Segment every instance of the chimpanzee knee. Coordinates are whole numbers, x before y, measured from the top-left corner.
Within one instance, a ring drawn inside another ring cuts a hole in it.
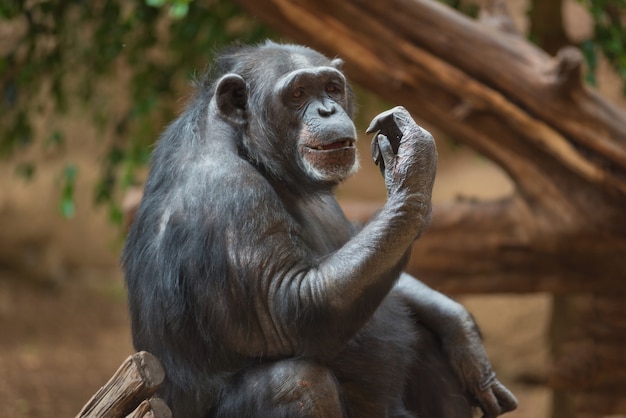
[[[473,414],[473,406],[470,402],[468,394],[453,371],[447,359],[443,353],[439,342],[433,332],[420,324],[416,324],[419,340],[416,359],[411,369],[411,377],[408,381],[405,393],[405,403],[407,408],[420,417],[472,418]]]
[[[328,368],[311,360],[295,359],[288,359],[269,363],[246,369],[239,375],[224,389],[215,411],[210,416],[215,418],[242,417],[270,417],[274,418],[303,417],[344,417],[344,413],[339,389],[334,375]]]

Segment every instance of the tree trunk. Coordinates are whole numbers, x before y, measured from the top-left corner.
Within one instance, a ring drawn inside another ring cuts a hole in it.
[[[584,301],[576,323],[562,323],[565,344],[556,346],[557,360],[552,385],[558,388],[557,397],[579,417],[624,412],[620,399],[626,391],[626,377],[612,368],[626,366],[621,348],[626,341],[623,315],[626,263],[626,114],[583,85],[581,79],[582,56],[576,48],[561,49],[554,58],[519,37],[470,20],[442,4],[425,0],[352,1],[286,0],[237,0],[241,5],[289,37],[329,54],[341,56],[346,62],[345,69],[351,79],[395,104],[402,104],[415,115],[470,146],[500,165],[516,184],[515,194],[497,202],[460,201],[435,207],[432,225],[415,245],[409,271],[439,289],[450,292],[528,292],[547,291],[562,295],[578,294]]]

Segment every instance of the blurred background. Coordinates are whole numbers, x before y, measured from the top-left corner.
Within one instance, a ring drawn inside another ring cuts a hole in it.
[[[103,385],[132,350],[123,278],[118,262],[128,220],[137,203],[147,171],[151,148],[163,127],[177,115],[192,91],[192,79],[206,69],[215,50],[228,44],[257,42],[267,38],[305,43],[277,25],[269,26],[242,4],[226,0],[150,0],[42,1],[2,0],[0,10],[0,318],[0,417],[55,417],[75,415],[96,390]],[[554,364],[554,294],[538,286],[533,292],[452,292],[475,316],[484,333],[486,346],[498,377],[519,396],[520,408],[507,416],[519,418],[567,417],[576,401],[556,402],[549,373]],[[584,82],[617,108],[625,110],[626,46],[625,31],[626,5],[625,1],[523,0],[492,2],[467,0],[441,3],[461,15],[477,21],[483,9],[505,7],[500,17],[526,40],[554,54],[562,45],[574,45],[584,53]],[[434,193],[436,206],[462,200],[496,200],[513,195],[518,188],[503,169],[436,124],[415,114],[416,118],[436,136],[440,159]],[[378,169],[369,162],[369,137],[362,136],[359,142],[362,170],[338,189],[341,202],[358,217],[360,205],[381,205],[386,197]],[[357,83],[358,129],[361,134],[376,113],[402,102],[377,96]],[[617,394],[610,412],[580,413],[575,416],[626,416]],[[615,272],[615,281],[623,282],[624,270]],[[616,365],[615,374],[626,374]],[[622,334],[615,344],[623,344]]]

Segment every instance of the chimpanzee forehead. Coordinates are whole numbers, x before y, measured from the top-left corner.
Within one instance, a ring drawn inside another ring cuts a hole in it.
[[[300,69],[317,67],[322,66],[330,66],[330,60],[326,57],[318,52],[309,48],[297,45],[290,45],[268,44],[259,50],[268,64],[266,68],[274,68],[277,73],[284,74]]]
[[[280,44],[269,41],[259,46],[248,47],[238,50],[222,59],[223,66],[221,68],[224,73],[232,72],[241,75],[247,82],[254,96],[261,92],[260,97],[266,97],[262,92],[275,91],[278,84],[286,85],[286,79],[293,79],[292,74],[308,74],[312,76],[321,76],[340,73],[338,66],[339,60],[331,60],[322,54],[310,48],[298,45]]]
[[[307,54],[292,53],[289,57],[289,60],[293,70],[329,65],[329,60],[321,55],[314,56]]]

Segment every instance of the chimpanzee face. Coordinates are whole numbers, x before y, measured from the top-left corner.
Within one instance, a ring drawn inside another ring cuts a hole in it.
[[[297,123],[299,127],[296,142],[296,156],[304,170],[310,177],[327,182],[336,183],[353,174],[358,168],[357,152],[355,147],[356,131],[353,123],[346,111],[348,104],[348,95],[345,77],[340,71],[332,67],[312,67],[292,71],[281,78],[275,86],[275,95],[284,111],[292,115],[291,119]]]
[[[252,57],[233,73],[227,74],[217,83],[216,96],[218,111],[243,134],[240,145],[248,158],[274,178],[297,185],[310,187],[334,185],[352,175],[358,168],[355,127],[352,121],[352,95],[345,77],[339,69],[342,60],[330,60],[318,53],[306,48],[291,50],[266,48],[262,54]]]

